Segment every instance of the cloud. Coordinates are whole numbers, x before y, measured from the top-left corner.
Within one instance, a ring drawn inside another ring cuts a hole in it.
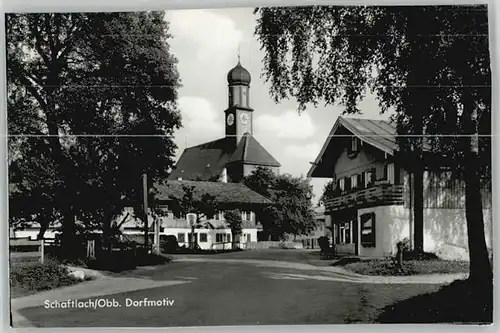
[[[167,11],[166,16],[166,20],[170,22],[170,32],[174,38],[172,43],[191,43],[194,47],[194,54],[197,60],[205,62],[210,62],[216,60],[221,57],[231,56],[235,58],[239,45],[243,39],[243,32],[236,28],[235,22],[226,16],[206,10],[177,10],[175,11]],[[193,54],[190,55],[192,59]]]
[[[222,134],[223,128],[223,122],[220,112],[215,110],[210,102],[204,98],[193,96],[184,96],[179,99],[179,106],[182,117],[182,123],[189,136],[211,137],[218,134]]]
[[[296,145],[294,144],[285,146],[284,151],[285,155],[290,158],[310,161],[314,161],[319,153],[321,149],[321,145],[317,143],[309,143],[302,145]]]
[[[315,126],[311,117],[306,113],[299,115],[296,110],[284,111],[281,115],[272,115],[266,114],[258,116],[255,123],[256,130],[264,135],[271,135],[278,138],[296,138],[300,139],[312,137],[315,133]]]

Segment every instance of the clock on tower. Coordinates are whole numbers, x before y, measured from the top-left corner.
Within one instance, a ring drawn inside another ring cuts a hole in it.
[[[252,122],[252,114],[253,110],[250,106],[249,93],[249,88],[251,80],[251,77],[248,71],[242,66],[239,60],[238,63],[227,75],[228,85],[228,109],[225,111],[226,115],[226,136],[236,138],[235,143],[237,144],[244,134],[247,133],[252,134],[253,125]]]

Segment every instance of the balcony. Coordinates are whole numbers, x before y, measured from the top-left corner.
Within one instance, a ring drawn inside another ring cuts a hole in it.
[[[385,205],[399,205],[404,203],[404,191],[402,185],[395,185],[386,183],[376,185],[350,193],[342,194],[328,200],[325,200],[325,207],[326,211],[331,212],[351,208],[362,208]]]

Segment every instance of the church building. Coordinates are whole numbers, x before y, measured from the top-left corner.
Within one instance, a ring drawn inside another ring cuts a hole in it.
[[[225,137],[185,149],[179,160],[169,176],[169,180],[219,181],[226,182],[239,182],[259,166],[269,168],[278,174],[280,164],[253,136],[253,119],[254,111],[251,106],[250,99],[250,91],[251,75],[241,64],[238,59],[238,64],[227,73],[228,89],[228,106],[225,112]]]

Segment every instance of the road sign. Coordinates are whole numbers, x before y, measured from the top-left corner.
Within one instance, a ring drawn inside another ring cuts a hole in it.
[[[192,227],[196,224],[196,218],[197,218],[196,214],[192,213],[188,213],[186,216],[186,220],[187,220],[189,226]]]

